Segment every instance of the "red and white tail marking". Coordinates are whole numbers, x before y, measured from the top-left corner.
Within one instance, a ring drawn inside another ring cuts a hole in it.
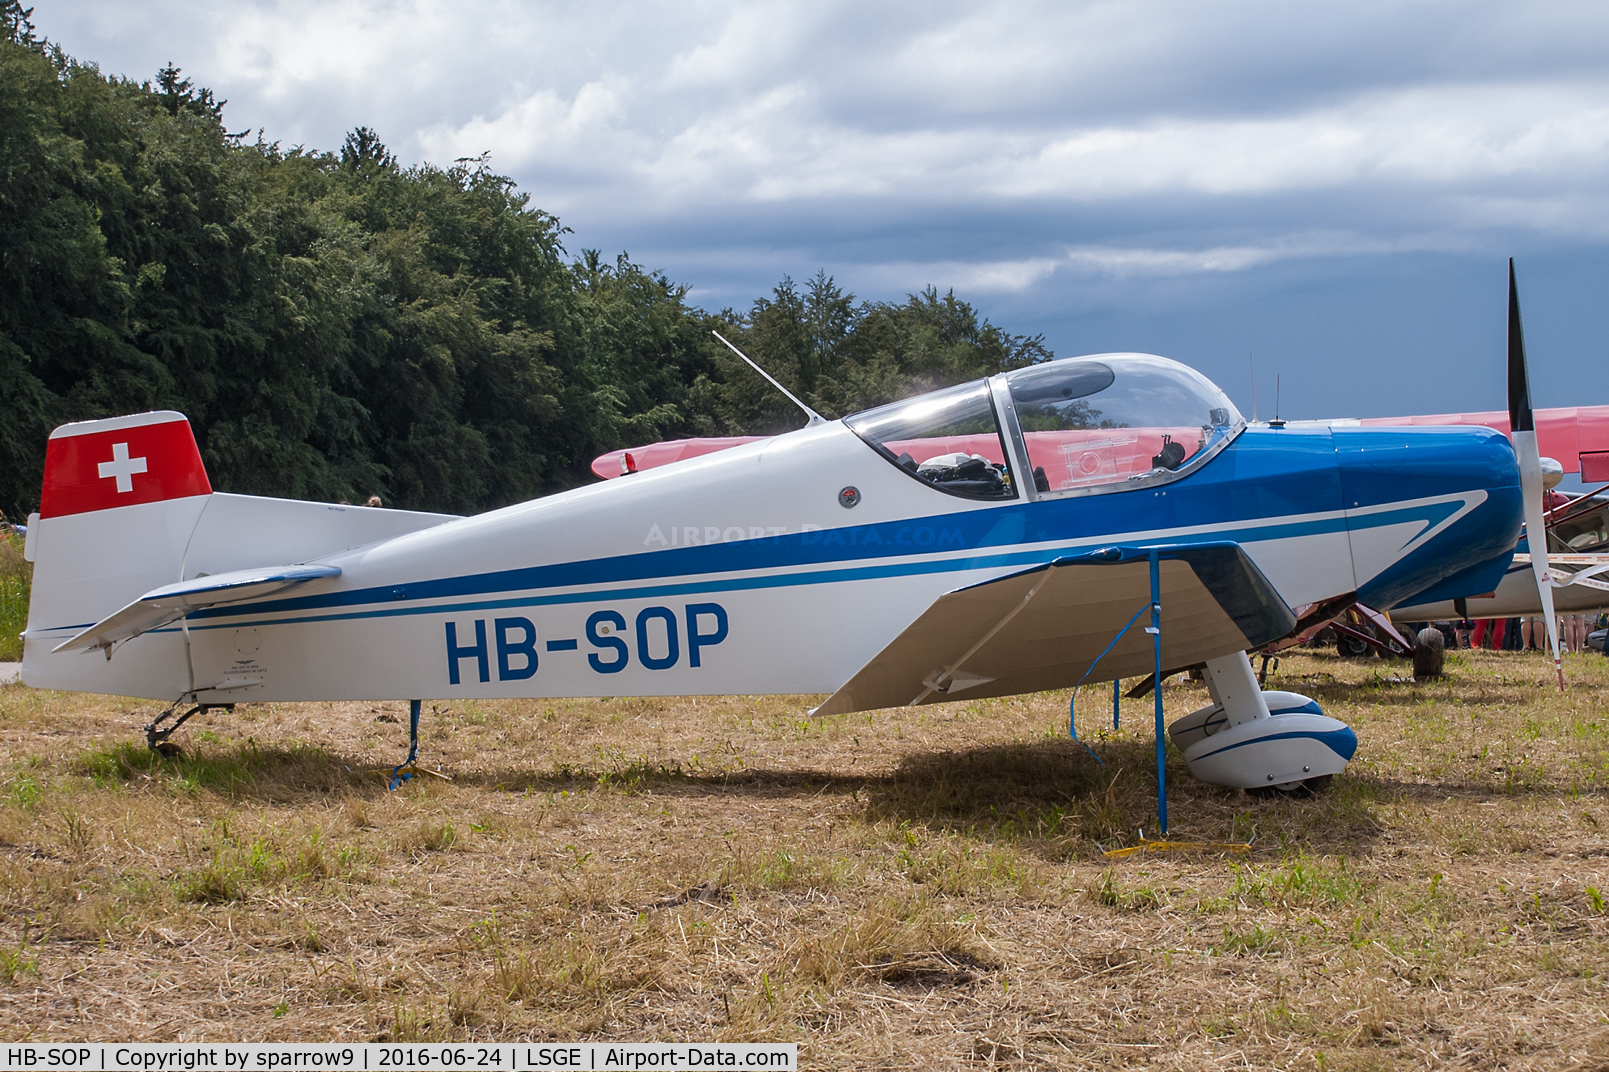
[[[53,432],[48,442],[40,511],[42,519],[207,494],[213,492],[189,424],[184,415],[173,411],[158,411],[143,414],[63,425]]]

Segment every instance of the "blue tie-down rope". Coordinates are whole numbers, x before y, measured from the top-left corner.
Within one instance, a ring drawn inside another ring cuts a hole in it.
[[[408,756],[404,763],[394,768],[389,782],[388,791],[394,791],[407,781],[416,776],[416,772],[403,769],[417,764],[418,730],[421,708],[421,700],[410,701],[410,747]]]
[[[1121,639],[1143,615],[1152,609],[1152,604],[1148,601],[1131,619],[1128,623],[1096,658],[1074,686],[1069,705],[1069,730],[1071,738],[1082,746],[1103,767],[1105,762],[1084,742],[1077,737],[1075,713],[1077,690],[1094,670],[1102,658],[1111,651]],[[1116,707],[1114,699],[1114,712]]]

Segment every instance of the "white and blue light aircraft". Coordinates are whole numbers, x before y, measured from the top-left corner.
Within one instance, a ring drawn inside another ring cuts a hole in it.
[[[1509,567],[1522,521],[1521,467],[1508,438],[1485,427],[1250,427],[1219,388],[1181,363],[1140,353],[1065,358],[935,392],[728,450],[468,518],[214,493],[185,417],[166,411],[62,426],[50,436],[41,509],[26,532],[35,574],[22,673],[26,684],[206,705],[267,701],[827,693],[817,715],[1024,693],[1203,665],[1213,704],[1173,724],[1171,735],[1196,777],[1226,786],[1298,788],[1342,771],[1357,746],[1353,732],[1302,695],[1260,691],[1245,653],[1354,598],[1377,608],[1489,592]],[[1521,351],[1514,405],[1530,412]]]

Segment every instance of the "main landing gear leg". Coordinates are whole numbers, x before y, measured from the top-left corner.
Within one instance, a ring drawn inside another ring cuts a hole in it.
[[[410,746],[407,759],[392,771],[388,786],[388,791],[394,791],[407,781],[416,776],[417,768],[418,731],[422,702],[414,699],[410,704]]]

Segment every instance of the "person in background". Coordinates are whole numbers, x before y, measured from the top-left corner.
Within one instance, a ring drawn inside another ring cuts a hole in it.
[[[1456,642],[1454,646],[1458,648],[1469,648],[1471,644],[1470,639],[1471,631],[1474,627],[1474,622],[1468,619],[1459,619],[1454,626]]]
[[[1502,650],[1504,634],[1507,623],[1507,619],[1481,619],[1476,622],[1475,627],[1471,635],[1471,647],[1478,648],[1489,646],[1485,643],[1489,631],[1491,636],[1490,649],[1495,650]]]
[[[1578,614],[1568,614],[1563,616],[1563,627],[1561,631],[1561,646],[1566,648],[1571,653],[1579,653],[1586,650],[1586,637],[1588,632],[1586,616]]]
[[[1523,617],[1521,624],[1523,650],[1547,650],[1547,635],[1543,621],[1540,617]]]
[[[364,504],[366,507],[377,508],[382,508],[383,504],[381,498],[377,495],[371,495]]]

